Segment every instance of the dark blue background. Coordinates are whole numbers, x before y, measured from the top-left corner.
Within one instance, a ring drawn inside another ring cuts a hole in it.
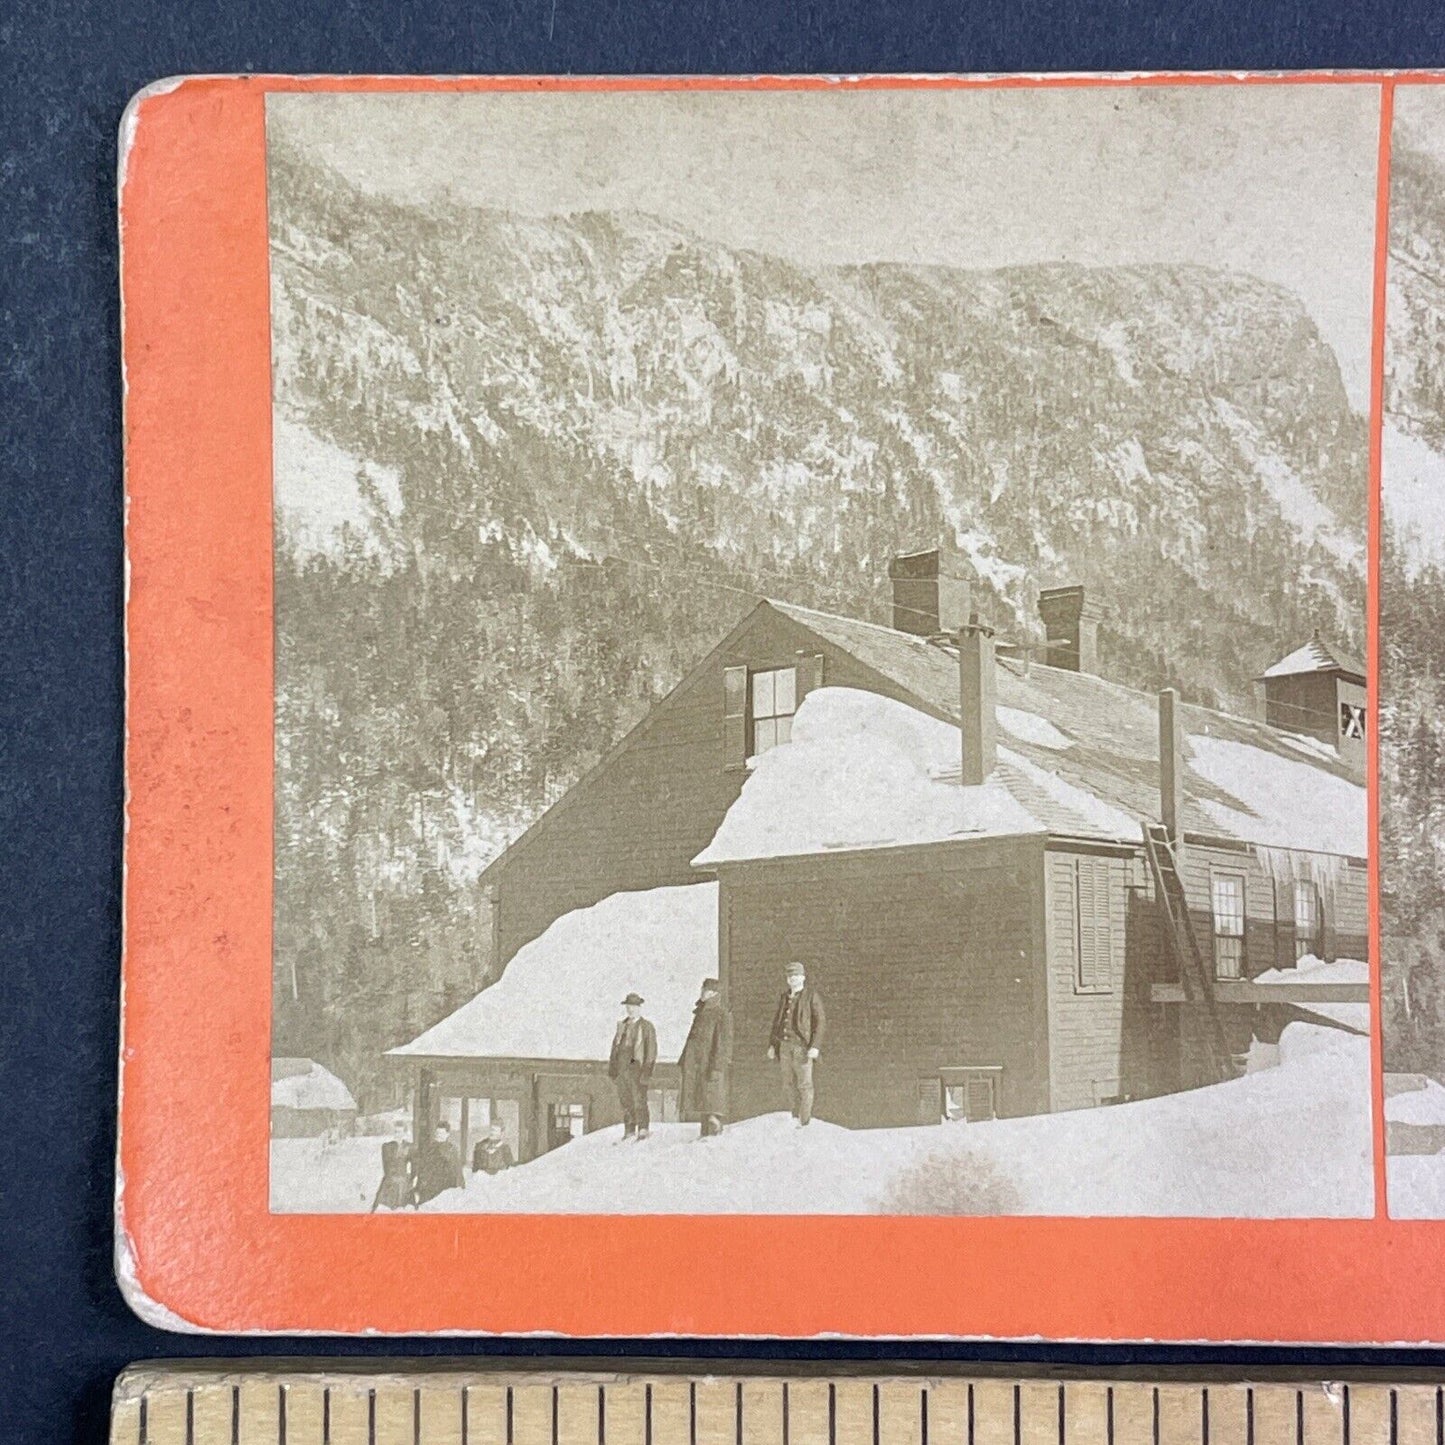
[[[0,749],[0,1295],[0,1442],[103,1440],[110,1380],[129,1360],[158,1355],[305,1353],[380,1354],[398,1347],[374,1342],[245,1342],[162,1335],[130,1316],[111,1279],[111,1203],[121,849],[121,459],[114,187],[116,126],[129,95],[155,78],[185,72],[744,72],[1445,66],[1445,7],[1435,0],[1389,5],[1348,0],[1201,0],[1177,7],[1145,0],[924,0],[920,3],[679,0],[355,0],[306,8],[294,0],[229,0],[220,4],[50,4],[43,0],[4,0],[0,5]],[[1189,1360],[1190,1351],[992,1349],[978,1355],[1108,1362]],[[407,1353],[540,1352],[547,1346],[415,1342]],[[859,1346],[814,1349],[828,1359],[888,1352]],[[1265,1353],[1233,1351],[1213,1358],[1242,1364]]]

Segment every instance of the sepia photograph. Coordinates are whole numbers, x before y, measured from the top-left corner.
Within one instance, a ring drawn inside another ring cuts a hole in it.
[[[1100,85],[267,94],[265,112],[273,415],[275,751],[270,1206],[275,1213],[1362,1217],[1374,1215],[1367,697],[1367,553],[1380,93],[1370,85]],[[1441,894],[1442,478],[1445,474],[1445,114],[1400,90],[1392,172],[1381,665],[1383,996],[1391,1209],[1445,1215],[1445,897]]]
[[[1445,1218],[1445,789],[1445,727],[1440,712],[1445,699],[1445,97],[1437,87],[1402,85],[1396,91],[1392,129],[1381,496],[1380,662],[1382,1021],[1389,1214],[1397,1218]]]

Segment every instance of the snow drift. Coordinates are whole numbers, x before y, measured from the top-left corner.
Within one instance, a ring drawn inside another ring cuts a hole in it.
[[[930,1172],[985,1179],[984,1200],[1010,1199],[1009,1212],[1034,1214],[1247,1217],[1368,1216],[1373,1210],[1369,1042],[1334,1029],[1295,1023],[1281,1037],[1278,1064],[1225,1083],[1132,1104],[988,1122],[852,1131],[818,1120],[805,1131],[778,1113],[735,1123],[719,1139],[701,1142],[693,1125],[660,1125],[646,1144],[620,1143],[620,1128],[598,1131],[503,1175],[472,1177],[466,1188],[440,1196],[427,1207],[440,1212],[875,1214],[908,1199],[910,1181]],[[827,1073],[819,1066],[819,1108],[826,1115]]]
[[[585,1061],[606,1058],[625,994],[636,990],[646,1001],[645,1014],[656,1025],[660,1057],[675,1059],[684,1043],[702,978],[717,974],[717,883],[700,883],[616,894],[560,917],[512,958],[498,981],[413,1041],[390,1051],[392,1056],[507,1057]]]

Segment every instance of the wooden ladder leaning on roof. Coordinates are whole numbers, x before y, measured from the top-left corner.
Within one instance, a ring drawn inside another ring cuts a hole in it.
[[[1143,824],[1144,851],[1149,865],[1170,948],[1175,960],[1186,1001],[1206,1003],[1209,1027],[1206,1034],[1212,1072],[1221,1082],[1233,1077],[1234,1071],[1215,996],[1213,973],[1201,947],[1191,918],[1183,882],[1178,869],[1173,845],[1166,826],[1145,820]]]

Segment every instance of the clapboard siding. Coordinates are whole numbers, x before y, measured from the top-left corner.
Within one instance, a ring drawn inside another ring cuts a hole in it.
[[[1051,850],[1047,855],[1045,874],[1048,927],[1048,1027],[1052,1110],[1086,1108],[1121,1095],[1147,1091],[1142,1082],[1150,1070],[1146,1057],[1131,1057],[1134,1041],[1142,1037],[1136,1015],[1147,1003],[1147,982],[1128,977],[1130,892],[1143,886],[1143,867],[1140,858]],[[1080,927],[1079,898],[1081,885],[1107,900],[1107,938],[1101,938],[1099,967],[1088,968],[1088,920]]]
[[[843,858],[724,867],[721,873],[725,947],[722,979],[734,1018],[736,1043],[731,1108],[742,1118],[784,1107],[777,1069],[765,1059],[771,1020],[783,987],[783,966],[791,959],[802,959],[827,1008],[827,1036],[816,1074],[818,1117],[854,1127],[920,1123],[919,1083],[946,1067],[1002,1065],[998,1105],[1002,1114],[1025,1114],[1048,1109],[1048,1047],[1042,974],[1036,965],[1042,946],[1042,856],[1038,840],[1007,840]]]
[[[558,917],[620,891],[693,883],[700,878],[689,862],[707,845],[741,788],[746,772],[725,766],[723,676],[726,666],[744,664],[753,669],[795,664],[799,654],[824,657],[822,683],[868,689],[906,701],[901,690],[886,686],[871,670],[783,616],[762,607],[743,631],[719,648],[651,712],[644,726],[634,731],[610,757],[581,781],[481,877],[480,887],[494,889],[496,970]]]
[[[1184,850],[1181,871],[1200,944],[1212,966],[1213,932],[1211,878],[1215,870],[1239,874],[1245,878],[1245,940],[1244,975],[1250,978],[1276,967],[1294,966],[1294,903],[1290,879],[1277,880],[1259,861],[1253,850],[1217,847],[1191,841]],[[1339,859],[1333,870],[1333,882],[1321,888],[1324,957],[1365,958],[1368,935],[1368,871]]]

